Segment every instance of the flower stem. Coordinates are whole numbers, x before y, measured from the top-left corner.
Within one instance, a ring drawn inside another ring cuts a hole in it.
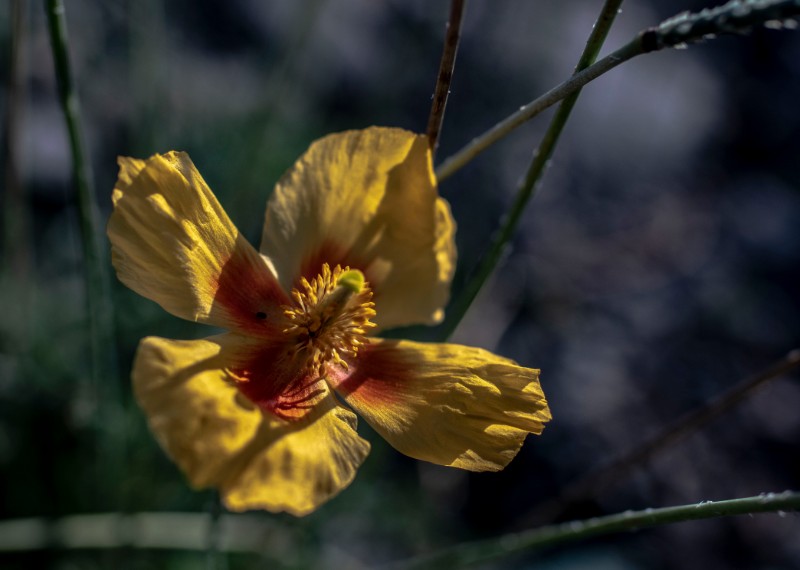
[[[534,153],[533,160],[510,209],[493,240],[489,250],[483,257],[477,270],[460,295],[449,308],[441,330],[443,339],[449,338],[453,333],[468,309],[502,257],[505,246],[515,231],[525,207],[534,194],[573,107],[580,93],[580,87],[592,79],[588,68],[595,60],[615,19],[623,0],[606,0],[576,67],[576,73],[570,81],[562,85],[566,86],[571,81],[578,86],[562,102],[552,120],[539,146]],[[639,42],[633,41],[604,59],[605,66],[601,67],[594,66],[594,73],[602,73],[606,66],[613,67],[641,52]],[[560,89],[556,89],[548,93],[554,93]]]
[[[69,61],[68,43],[63,0],[46,0],[45,4],[55,69],[58,80],[60,99],[65,117],[71,152],[85,270],[91,361],[93,407],[98,407],[97,420],[103,431],[102,453],[104,465],[117,469],[121,467],[119,459],[123,449],[115,437],[124,419],[119,407],[120,398],[110,282],[96,201],[95,190],[88,158],[80,129],[81,119],[77,88]]]
[[[717,35],[746,33],[755,27],[762,25],[775,28],[785,24],[785,29],[792,29],[800,13],[800,0],[733,0],[720,7],[695,13],[684,13],[667,20],[658,26],[641,32],[625,46],[527,104],[477,137],[444,161],[436,170],[437,181],[441,182],[451,176],[484,151],[523,124],[593,80],[633,57],[671,47],[683,47],[687,44],[712,39]]]
[[[714,39],[717,35],[728,34],[740,35],[748,33],[757,27],[762,26],[773,29],[796,29],[798,25],[797,19],[800,15],[800,0],[731,0],[722,6],[693,13],[687,11],[666,20],[655,28],[648,31],[652,41],[645,40],[648,52],[671,47],[685,47],[685,44]]]
[[[723,34],[743,34],[760,25],[774,28],[780,25],[792,30],[796,18],[800,17],[800,0],[733,0],[717,8],[696,13],[685,13],[666,20],[658,26],[641,31],[629,42],[608,56],[576,73],[568,80],[526,105],[471,142],[444,162],[435,172],[439,183],[453,174],[490,146],[527,121],[559,101],[562,101],[546,132],[510,209],[493,239],[489,249],[460,293],[449,306],[445,320],[438,330],[438,337],[445,340],[451,336],[503,255],[506,245],[514,234],[524,209],[536,190],[568,117],[584,85],[622,63],[642,54],[710,39]],[[616,13],[611,7],[621,5],[621,0],[607,0],[579,63],[588,64],[598,52]]]
[[[438,146],[438,140],[442,125],[447,101],[450,89],[460,37],[460,32],[463,19],[465,0],[452,0],[441,61],[426,132],[428,137],[432,155],[434,155]]]
[[[545,503],[524,520],[521,525],[529,526],[536,521],[550,521],[556,519],[573,504],[589,499],[614,483],[623,483],[628,472],[650,459],[658,453],[680,442],[749,397],[757,390],[772,380],[800,368],[800,349],[795,349],[760,372],[743,380],[716,398],[699,408],[690,412],[665,428],[653,437],[616,459],[570,484],[554,499]]]
[[[414,570],[442,568],[458,568],[493,560],[519,552],[540,549],[567,542],[572,542],[595,536],[708,518],[768,512],[796,511],[800,509],[800,492],[786,491],[782,493],[767,493],[753,497],[720,501],[705,501],[695,504],[639,511],[629,511],[613,515],[543,527],[491,539],[461,544],[444,550],[392,565],[395,570]]]
[[[19,519],[0,520],[0,552],[21,552],[51,549],[113,549],[127,546],[132,548],[201,551],[207,551],[210,517],[208,513],[170,512],[140,512],[136,513],[98,513],[67,516],[55,519],[39,517]],[[683,506],[633,511],[580,521],[542,527],[491,539],[460,544],[438,552],[396,563],[391,567],[399,569],[432,568],[455,568],[497,558],[526,550],[540,549],[562,543],[579,541],[588,537],[699,519],[770,512],[795,511],[800,510],[800,492],[786,491],[782,493],[766,493],[753,497],[714,502],[708,501]],[[219,551],[242,553],[264,551],[264,536],[272,536],[289,543],[296,540],[292,529],[272,519],[249,514],[230,515],[222,514],[220,520]]]

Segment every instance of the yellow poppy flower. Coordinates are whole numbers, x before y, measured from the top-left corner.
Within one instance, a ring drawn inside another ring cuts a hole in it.
[[[240,235],[186,154],[175,151],[145,159],[119,158],[120,172],[113,194],[114,211],[107,226],[118,279],[176,316],[230,330],[203,340],[181,341],[150,337],[141,340],[132,371],[135,394],[159,442],[196,488],[216,487],[230,510],[264,509],[305,515],[348,486],[371,447],[356,432],[355,410],[396,449],[414,458],[476,471],[500,470],[515,456],[528,433],[540,433],[551,416],[537,378],[540,373],[480,349],[457,345],[378,339],[367,335],[388,327],[441,321],[455,264],[454,225],[447,203],[438,196],[426,137],[397,129],[375,127],[328,136],[314,143],[280,181],[268,203],[260,253]]]

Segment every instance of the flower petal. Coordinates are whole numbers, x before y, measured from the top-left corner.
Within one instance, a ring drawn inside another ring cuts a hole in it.
[[[150,337],[141,340],[133,365],[132,378],[135,396],[148,417],[149,426],[165,451],[179,466],[194,487],[199,488],[218,485],[235,475],[235,459],[256,435],[262,422],[262,411],[248,401],[228,378],[225,370],[238,361],[235,335],[222,335],[203,340],[181,341]],[[225,344],[229,350],[222,351]]]
[[[361,351],[351,373],[331,380],[339,394],[379,433],[398,450],[414,458],[475,471],[496,471],[506,466],[517,453],[528,433],[540,434],[551,416],[538,380],[540,371],[519,366],[512,361],[497,356],[485,350],[450,344],[432,344],[377,339]]]
[[[120,280],[136,292],[156,302],[175,316],[229,328],[245,329],[252,334],[264,334],[273,318],[280,314],[280,305],[287,302],[287,298],[277,282],[266,260],[240,235],[186,154],[171,152],[164,155],[156,155],[145,161],[123,157],[119,159],[120,173],[112,196],[114,207],[107,229],[112,248],[112,260]]]
[[[300,276],[310,279],[319,274],[322,264],[349,266],[363,271],[373,290],[377,313],[375,322],[382,328],[419,323],[434,323],[441,320],[455,266],[454,225],[447,203],[438,197],[427,138],[401,129],[373,127],[362,131],[352,131],[331,135],[315,142],[278,183],[267,207],[261,252],[273,260],[280,280],[287,290],[295,286]]]
[[[308,514],[349,485],[370,449],[370,444],[356,434],[356,415],[338,404],[332,393],[328,392],[325,398],[315,406],[311,413],[294,422],[287,422],[265,414],[265,422],[252,446],[253,454],[246,467],[237,478],[223,488],[223,497],[226,507],[231,510],[267,509],[273,512],[286,511],[298,516]]]
[[[356,415],[337,404],[332,394],[320,383],[324,392],[310,411],[298,419],[287,421],[252,404],[238,389],[230,372],[249,360],[260,344],[252,339],[231,333],[202,340],[176,341],[152,337],[142,340],[137,354],[132,375],[136,397],[147,415],[150,427],[166,452],[178,465],[194,487],[219,487],[227,508],[234,510],[262,508],[274,511],[287,511],[299,516],[310,512],[347,486],[369,451],[369,444],[356,434]]]

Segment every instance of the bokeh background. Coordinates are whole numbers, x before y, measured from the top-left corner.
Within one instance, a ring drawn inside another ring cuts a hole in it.
[[[360,422],[374,449],[350,488],[308,518],[254,513],[247,521],[260,546],[254,553],[228,555],[229,568],[358,568],[520,528],[536,519],[537,509],[573,481],[800,345],[800,32],[759,30],[749,35],[636,58],[586,87],[538,194],[527,213],[505,261],[456,333],[456,341],[487,348],[542,371],[542,382],[556,419],[500,474],[471,474],[413,461],[394,451]],[[100,209],[107,218],[118,155],[147,156],[172,149],[187,150],[241,231],[257,244],[264,205],[274,183],[313,140],[331,132],[377,124],[425,130],[449,5],[444,0],[334,0],[260,1],[66,0],[67,19]],[[40,517],[44,520],[80,512],[207,511],[212,493],[192,491],[159,449],[131,398],[127,373],[137,341],[147,335],[197,339],[210,331],[178,320],[114,282],[116,337],[106,347],[119,356],[121,373],[101,389],[91,385],[82,261],[66,133],[58,99],[42,2],[24,2],[18,86],[11,90],[12,2],[0,3],[4,170],[0,289],[0,519]],[[643,508],[747,496],[800,487],[800,388],[797,373],[774,381],[738,408],[561,515],[572,518]],[[439,152],[441,159],[572,72],[601,1],[470,0]],[[497,568],[800,568],[800,522],[796,516],[762,515],[698,522],[599,539],[499,562]],[[457,291],[508,206],[550,113],[509,136],[441,186],[459,225]],[[204,563],[204,554],[179,551],[49,549],[0,554],[0,568],[195,568]],[[651,0],[625,4],[604,51],[618,47],[639,30],[683,10],[707,7],[706,2]],[[121,408],[114,425],[97,425],[97,399],[119,392]]]

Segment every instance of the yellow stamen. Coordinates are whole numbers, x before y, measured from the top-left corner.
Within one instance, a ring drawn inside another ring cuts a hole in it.
[[[364,336],[367,330],[375,326],[370,320],[375,314],[374,305],[371,301],[372,293],[361,271],[337,266],[331,271],[329,264],[323,264],[321,273],[309,282],[304,277],[300,281],[300,288],[292,290],[293,306],[284,306],[284,312],[290,324],[283,332],[295,338],[294,358],[303,358],[311,373],[318,376],[324,376],[326,366],[339,366],[349,368],[347,360],[355,357],[359,349],[365,342]]]

